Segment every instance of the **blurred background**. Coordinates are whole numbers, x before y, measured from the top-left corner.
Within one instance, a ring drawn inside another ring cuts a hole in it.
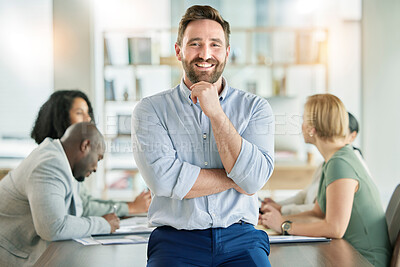
[[[396,152],[400,151],[399,129],[400,117],[397,102],[400,97],[400,50],[397,45],[400,41],[400,2],[396,0],[339,0],[224,0],[206,1],[184,0],[72,0],[68,1],[52,0],[0,0],[0,168],[12,169],[36,147],[29,135],[39,108],[55,89],[79,89],[88,94],[94,108],[96,121],[107,140],[106,156],[94,178],[88,180],[88,186],[96,197],[130,199],[145,187],[133,159],[130,141],[130,115],[136,103],[142,98],[176,86],[182,77],[182,69],[175,56],[174,47],[179,21],[187,8],[193,4],[210,5],[217,9],[231,25],[231,52],[224,74],[230,86],[247,91],[268,99],[273,109],[276,121],[276,171],[263,192],[277,197],[293,193],[308,184],[315,166],[322,160],[315,148],[305,145],[301,134],[302,108],[307,96],[327,92],[338,96],[359,121],[361,128],[355,145],[361,149],[379,189],[385,207],[393,190],[400,180],[399,159]]]

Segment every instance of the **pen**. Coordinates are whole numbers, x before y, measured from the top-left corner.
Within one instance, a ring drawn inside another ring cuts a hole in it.
[[[264,200],[262,199],[258,196],[258,200],[259,200],[261,204],[264,203]],[[265,214],[261,211],[261,206],[259,209],[259,213],[261,214]]]

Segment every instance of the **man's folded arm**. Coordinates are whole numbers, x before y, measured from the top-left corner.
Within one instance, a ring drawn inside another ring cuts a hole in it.
[[[224,169],[201,169],[200,173],[192,187],[185,197],[186,198],[194,198],[219,193],[233,188],[240,193],[245,193],[232,179],[228,178]]]
[[[261,100],[259,104],[251,111],[253,114],[246,129],[241,135],[242,141],[240,153],[232,169],[228,174],[228,177],[232,179],[237,185],[248,193],[253,194],[262,188],[272,174],[274,166],[274,136],[275,130],[273,113],[270,106],[265,100]]]
[[[133,152],[135,161],[141,172],[141,174],[151,191],[158,196],[173,198],[178,199],[198,197],[218,193],[238,186],[231,179],[227,177],[225,170],[221,169],[201,169],[200,167],[181,160],[177,156],[177,152],[166,129],[162,125],[154,111],[149,101],[143,100],[136,106],[132,116],[132,134]]]

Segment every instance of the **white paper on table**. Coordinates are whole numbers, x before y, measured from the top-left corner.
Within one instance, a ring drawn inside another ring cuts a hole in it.
[[[124,238],[111,238],[109,239],[96,239],[96,241],[103,245],[121,244],[133,244],[137,243],[133,240]]]
[[[120,228],[116,230],[115,234],[128,233],[150,233],[156,228],[154,227],[149,227],[148,225],[148,221],[147,217],[133,217],[125,219],[124,219],[120,221]]]
[[[136,235],[128,235],[123,238],[129,239],[138,244],[141,243],[148,243],[149,237],[140,236]]]
[[[271,244],[278,243],[298,243],[317,242],[326,242],[331,240],[331,239],[323,237],[312,237],[302,236],[282,235],[276,235],[272,236],[269,236],[269,239]]]
[[[86,246],[93,245],[100,245],[100,243],[95,240],[91,237],[87,237],[89,238],[80,238],[72,239],[75,241]]]
[[[110,238],[96,239],[91,237],[85,238],[72,239],[75,241],[86,246],[95,245],[102,245],[123,244],[136,244],[147,243],[148,241],[148,237],[146,237],[135,235],[127,235],[129,236],[125,236],[122,238]]]
[[[141,217],[143,216],[138,217],[134,216],[136,217],[132,217],[125,219],[120,220],[120,227],[125,226],[130,226],[143,225],[147,226],[148,225],[148,221],[147,217]]]

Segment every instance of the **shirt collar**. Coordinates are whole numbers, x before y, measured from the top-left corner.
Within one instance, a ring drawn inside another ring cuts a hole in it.
[[[225,99],[229,90],[229,86],[225,78],[223,76],[222,78],[222,84],[223,88],[222,91],[219,96],[219,100],[222,101]]]
[[[180,86],[180,90],[184,97],[185,101],[189,102],[187,103],[191,105],[192,105],[192,101],[190,97],[191,92],[185,84],[183,80],[183,77],[181,80]]]
[[[184,97],[185,101],[187,101],[190,105],[193,104],[193,103],[190,96],[191,95],[191,91],[186,85],[184,82],[183,77],[181,80],[180,86],[180,90]],[[222,101],[225,99],[229,90],[229,86],[225,78],[223,76],[222,78],[222,83],[223,89],[221,93],[219,95],[219,100]]]

